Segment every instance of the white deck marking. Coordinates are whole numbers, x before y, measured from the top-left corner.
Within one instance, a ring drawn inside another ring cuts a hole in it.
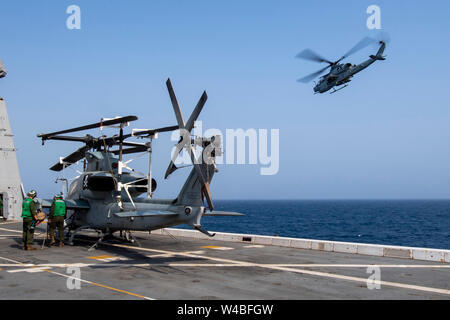
[[[207,246],[202,246],[201,248],[209,249],[218,250],[225,250],[223,251],[230,250],[234,250],[234,248],[228,247],[218,246],[211,245]]]
[[[4,228],[0,228],[0,230],[5,231],[17,233],[23,233],[23,231],[13,230]]]
[[[20,223],[23,221],[11,221],[9,222],[1,222],[0,225],[6,225]]]
[[[297,267],[312,267],[312,265],[289,265],[285,266],[279,265],[268,265],[235,260],[204,256],[205,255],[195,254],[188,252],[181,252],[135,247],[126,245],[116,244],[102,243],[103,245],[115,247],[124,248],[141,251],[155,252],[156,253],[174,255],[179,255],[194,258],[225,262],[220,264],[216,264],[216,266],[231,266],[240,267],[244,266],[257,267],[283,271],[306,274],[314,276],[339,279],[340,280],[358,282],[366,284],[368,279],[363,278],[340,275],[302,269],[294,269]],[[450,290],[421,286],[385,281],[380,281],[381,286],[382,285],[406,289],[422,291],[447,295],[450,295]],[[153,299],[151,298],[138,295],[118,289],[113,288],[94,283],[87,280],[80,279],[80,281],[106,288],[115,291],[126,293],[146,299]],[[70,278],[72,277],[47,270],[47,272]],[[412,265],[394,265],[398,267],[412,268]],[[22,263],[6,258],[0,257],[2,259],[20,264]],[[352,265],[352,267],[373,266],[378,266],[376,265]],[[436,265],[436,267],[442,267],[446,268],[447,266]],[[334,265],[334,267],[342,266],[348,266],[346,265]],[[6,229],[7,231],[22,232],[18,231],[10,230]],[[315,265],[323,267],[328,265]],[[432,266],[421,266],[429,268]],[[201,266],[204,264],[199,264],[197,265]],[[149,264],[144,265],[149,266]]]
[[[266,246],[262,245],[247,245],[242,247],[246,248],[263,248]]]
[[[87,267],[133,267],[156,266],[160,267],[163,266],[208,267],[230,267],[255,266],[255,263],[243,263],[239,264],[233,263],[158,263],[152,263],[137,263],[133,264],[119,263],[114,264],[112,263],[105,264],[101,263],[61,263],[57,264],[52,263],[48,264],[26,264],[22,265],[14,264],[0,264],[0,267],[8,267],[12,268],[21,267],[38,267],[36,268],[44,267],[57,268],[78,267],[82,268]],[[360,265],[346,265],[302,264],[260,264],[257,266],[272,267],[281,267],[294,268],[298,267],[319,268],[325,268],[329,267],[336,268],[364,268],[373,267],[388,268],[435,269],[450,269],[450,265],[378,265],[374,264]],[[104,261],[100,259],[97,261]]]
[[[237,264],[239,266],[249,266],[258,267],[276,270],[292,272],[305,274],[322,277],[331,278],[362,283],[367,284],[367,278],[361,278],[321,272],[285,267],[244,262],[236,260],[219,258],[190,254],[181,253],[157,249],[152,249],[137,247],[132,247],[127,245],[103,243],[103,245],[131,249],[140,251],[144,251],[164,253],[170,253],[195,258],[211,260]],[[381,285],[414,290],[450,295],[450,290],[421,286],[385,281],[380,281]]]
[[[31,266],[25,269],[8,270],[7,272],[10,273],[24,272],[31,273],[43,272],[43,271],[51,269],[50,267],[37,267]]]
[[[150,297],[137,294],[127,291],[100,284],[95,282],[78,278],[64,274],[49,270],[42,270],[49,273],[61,276],[67,278],[79,280],[81,282],[104,288],[109,290],[126,294],[148,300],[154,300],[156,299]],[[12,262],[18,264],[22,266],[22,267],[27,265],[24,263],[0,256],[0,260],[1,259]],[[34,268],[34,266],[30,266],[30,268]]]

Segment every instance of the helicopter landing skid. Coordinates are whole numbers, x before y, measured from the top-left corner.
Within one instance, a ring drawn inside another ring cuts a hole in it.
[[[68,243],[71,247],[72,246],[74,245],[73,240],[75,235],[79,232],[85,229],[89,229],[89,226],[83,226],[73,230],[75,231],[69,230],[68,237],[69,238]]]
[[[98,245],[102,242],[106,235],[102,232],[101,231],[97,231],[98,233],[99,238],[98,239],[88,250],[89,251],[91,251],[97,249]]]
[[[140,243],[136,238],[131,232],[132,231],[125,231],[121,230],[120,233],[120,237],[113,237],[121,241],[125,241],[133,244],[137,244],[138,247],[142,247]]]

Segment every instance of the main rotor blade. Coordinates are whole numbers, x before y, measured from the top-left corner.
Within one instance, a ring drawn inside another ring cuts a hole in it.
[[[108,126],[116,124],[124,123],[134,121],[138,119],[136,116],[125,116],[127,117],[122,117],[114,119],[103,121],[96,123],[84,126],[74,128],[56,132],[45,134],[38,134],[37,136],[41,139],[46,140],[53,136],[61,134],[69,133],[79,131],[87,130],[101,127],[102,126]]]
[[[345,54],[343,56],[339,61],[350,56],[351,55],[357,52],[375,42],[376,42],[376,40],[369,37],[366,37],[361,40]]]
[[[145,130],[139,131],[134,131],[132,135],[135,136],[151,136],[155,134],[156,133],[163,132],[167,132],[174,131],[179,129],[179,126],[168,126],[170,127],[165,127],[154,129]]]
[[[176,97],[171,83],[170,78],[169,78],[166,83],[167,89],[168,87],[169,94],[178,124],[180,129],[186,128],[185,127],[185,122],[180,108]]]
[[[90,136],[79,137],[69,136],[60,136],[56,135],[58,136],[53,136],[48,138],[48,140],[55,140],[66,141],[81,142],[88,143],[86,142],[90,140],[94,137]]]
[[[123,154],[142,153],[148,150],[147,146],[135,146],[137,147],[122,149],[122,154]],[[120,150],[113,150],[109,152],[113,153],[114,155],[118,155],[120,152]]]
[[[318,76],[322,73],[328,68],[331,66],[326,66],[326,67],[320,70],[309,75],[304,77],[297,80],[299,82],[305,83],[309,82]]]
[[[312,61],[318,62],[320,63],[325,62],[331,64],[334,62],[329,61],[310,49],[306,49],[296,55],[296,58],[299,58]]]
[[[86,151],[87,151],[91,148],[87,146],[83,146],[85,147],[79,148],[79,149],[68,156],[64,157],[62,161],[65,162],[66,167],[71,165],[84,158],[85,156]],[[55,171],[59,171],[63,170],[64,166],[64,164],[60,163],[56,164],[50,168],[50,170]]]
[[[195,108],[191,115],[186,124],[186,131],[187,129],[190,133],[192,129],[193,129],[195,121],[196,121],[204,106],[208,98],[206,91],[204,91]]]
[[[131,142],[123,142],[123,145],[126,146],[138,147],[147,148],[147,145],[143,143]]]

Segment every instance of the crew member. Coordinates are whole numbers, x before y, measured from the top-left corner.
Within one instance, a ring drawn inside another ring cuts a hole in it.
[[[33,239],[33,233],[31,229],[33,221],[37,219],[36,214],[37,216],[36,205],[33,198],[36,198],[37,194],[35,190],[31,190],[27,195],[28,197],[23,201],[22,206],[23,231],[23,243],[22,250],[36,250],[36,248],[32,247]]]
[[[56,195],[52,204],[48,218],[48,220],[50,227],[50,246],[55,244],[55,228],[58,228],[59,247],[63,247],[63,243],[64,233],[63,234],[64,226],[64,222],[66,215],[66,205],[61,195]]]

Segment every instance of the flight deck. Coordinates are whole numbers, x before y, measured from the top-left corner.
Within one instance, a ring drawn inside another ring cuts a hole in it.
[[[36,299],[40,300],[57,299],[67,300],[98,299],[145,299],[149,300],[188,299],[212,300],[219,299],[233,300],[248,299],[268,300],[303,299],[450,299],[450,264],[444,261],[431,261],[323,251],[282,246],[258,244],[250,241],[230,241],[180,236],[174,231],[148,233],[134,232],[138,244],[111,240],[102,242],[97,249],[89,250],[96,240],[96,232],[84,232],[75,238],[74,246],[41,248],[47,226],[43,224],[36,229],[34,246],[36,251],[21,251],[22,222],[6,222],[0,224],[0,299]]]

